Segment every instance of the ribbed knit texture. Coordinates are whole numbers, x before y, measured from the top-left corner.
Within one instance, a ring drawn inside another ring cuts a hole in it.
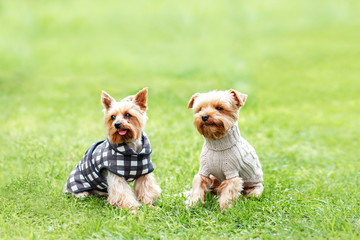
[[[222,138],[217,140],[205,139],[200,158],[200,168],[199,173],[205,176],[213,175],[219,180],[221,181],[235,177],[241,177],[245,183],[246,182],[258,183],[263,181],[263,174],[258,157],[254,149],[245,139],[241,137],[239,129],[236,123],[229,131],[227,135]]]

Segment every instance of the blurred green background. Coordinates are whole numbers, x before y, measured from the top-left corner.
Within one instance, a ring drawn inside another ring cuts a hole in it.
[[[184,239],[240,238],[358,238],[360,230],[359,203],[360,152],[359,147],[360,95],[360,1],[281,1],[277,0],[233,1],[38,1],[2,0],[0,4],[0,213],[0,238],[8,239],[21,238],[147,238]],[[135,216],[108,206],[104,200],[94,197],[83,200],[68,199],[62,195],[62,188],[70,172],[85,151],[92,143],[105,137],[100,100],[101,90],[105,90],[118,100],[143,88],[149,87],[149,120],[146,129],[154,150],[152,157],[157,168],[155,172],[164,193],[157,203],[159,210],[144,208]],[[262,200],[241,200],[225,215],[220,214],[215,200],[210,197],[206,206],[186,210],[182,199],[174,198],[173,194],[190,189],[192,178],[198,169],[202,139],[192,124],[192,112],[185,107],[193,93],[230,88],[248,94],[249,98],[240,115],[239,124],[242,134],[256,149],[263,165],[265,191]]]

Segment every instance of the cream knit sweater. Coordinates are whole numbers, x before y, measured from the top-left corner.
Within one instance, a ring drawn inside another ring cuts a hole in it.
[[[254,149],[245,139],[241,137],[237,124],[235,124],[229,131],[227,135],[222,138],[217,140],[205,139],[200,158],[200,167],[199,174],[206,176],[213,175],[220,181],[221,181],[235,177],[241,177],[245,183],[258,183],[263,181],[263,174],[258,157]]]

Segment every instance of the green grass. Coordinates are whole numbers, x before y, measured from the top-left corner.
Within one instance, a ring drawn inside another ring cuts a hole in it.
[[[360,5],[358,1],[183,1],[125,1],[20,1],[0,1],[0,106],[0,239],[7,239],[189,239],[290,238],[358,239],[360,235],[360,163],[359,159],[360,85]],[[105,137],[100,100],[101,90],[105,90],[118,99],[134,93],[145,86],[149,87],[149,120],[146,129],[152,143],[156,177],[164,192],[156,203],[157,210],[143,207],[135,215],[108,205],[104,199],[97,197],[82,199],[68,198],[62,194],[62,188],[71,170],[92,143]],[[190,189],[193,176],[198,170],[202,138],[192,125],[192,112],[185,107],[193,92],[234,88],[249,95],[246,105],[241,111],[239,123],[243,135],[256,149],[263,167],[265,192],[260,200],[241,199],[226,214],[221,214],[215,198],[208,196],[206,205],[187,209],[183,199],[172,197],[177,193]]]

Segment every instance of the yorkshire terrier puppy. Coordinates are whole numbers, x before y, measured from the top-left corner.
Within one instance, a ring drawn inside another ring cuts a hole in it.
[[[194,124],[200,134],[204,136],[204,143],[200,158],[200,169],[193,179],[193,186],[186,204],[190,206],[198,202],[199,198],[203,204],[205,201],[205,196],[208,191],[219,195],[218,201],[222,212],[228,207],[232,207],[232,202],[237,200],[242,193],[248,197],[260,197],[263,191],[263,174],[258,157],[254,149],[245,139],[241,137],[238,125],[238,117],[240,108],[244,105],[248,96],[232,89],[227,91],[214,91],[206,93],[195,93],[191,98],[188,104],[188,108],[192,108],[194,115]]]
[[[95,143],[90,147],[76,166],[71,173],[67,181],[65,192],[70,193],[77,197],[85,197],[91,194],[108,195],[107,200],[109,204],[128,209],[132,211],[139,207],[141,202],[147,205],[153,204],[160,194],[161,190],[154,177],[152,172],[154,169],[150,156],[152,151],[149,140],[144,130],[148,118],[146,114],[147,108],[147,88],[144,88],[135,95],[129,96],[118,102],[103,90],[101,97],[101,101],[104,108],[104,115],[105,125],[108,135],[106,139]],[[134,193],[128,184],[135,180]]]

